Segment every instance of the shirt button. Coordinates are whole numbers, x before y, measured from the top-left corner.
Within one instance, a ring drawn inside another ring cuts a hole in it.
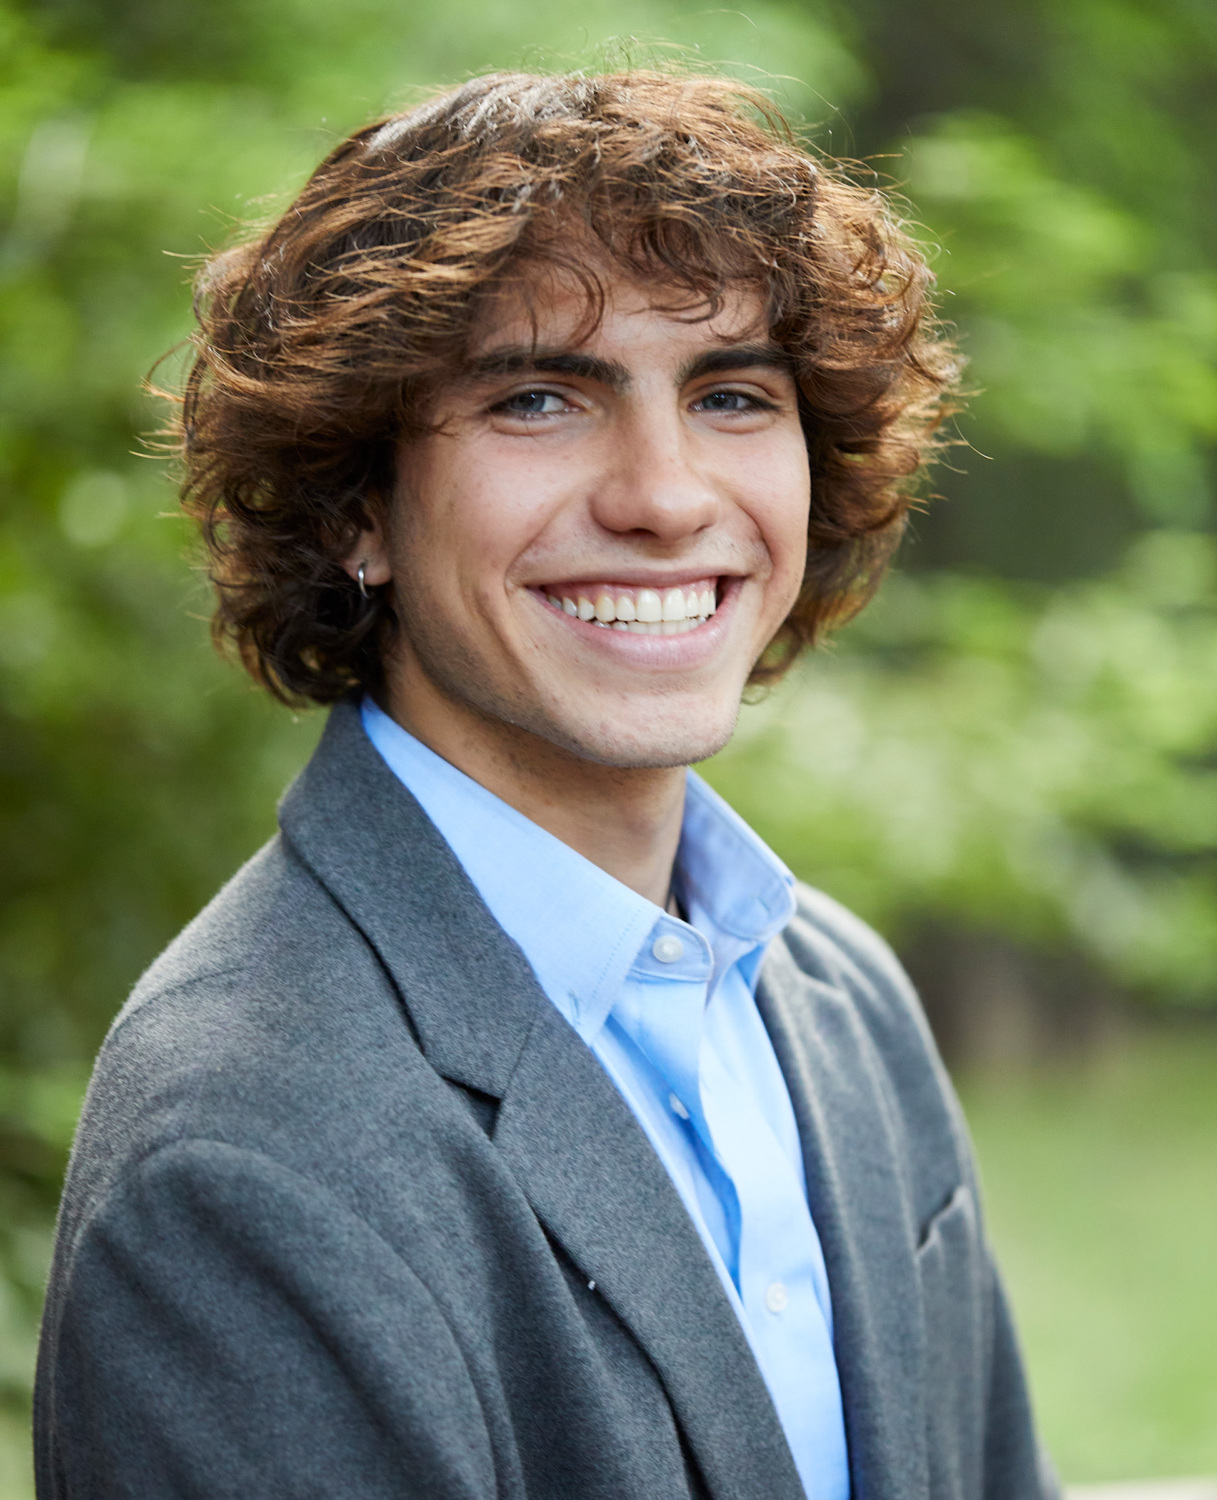
[[[765,1304],[770,1313],[779,1314],[786,1308],[788,1301],[788,1294],[787,1289],[781,1281],[774,1281],[767,1288],[765,1294]]]
[[[684,954],[684,944],[680,938],[672,934],[665,934],[656,939],[652,947],[653,956],[660,962],[666,964],[676,963]]]
[[[674,1092],[669,1094],[669,1104],[671,1109],[677,1116],[683,1120],[687,1120],[690,1118],[689,1111],[677,1095]]]

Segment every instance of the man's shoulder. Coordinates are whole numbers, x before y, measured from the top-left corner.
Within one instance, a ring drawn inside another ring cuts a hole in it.
[[[78,1131],[64,1204],[67,1215],[87,1214],[114,1181],[150,1155],[178,1141],[197,1138],[268,1151],[290,1165],[296,1154],[309,1154],[324,1134],[343,1135],[342,1115],[332,1108],[336,1097],[375,1095],[386,1069],[408,1073],[419,1060],[398,996],[370,945],[328,892],[276,837],[255,856],[151,965],[118,1015],[98,1056]]]
[[[314,997],[332,991],[360,960],[376,968],[358,932],[324,887],[302,866],[280,834],[254,855],[148,967],[114,1020],[97,1060],[91,1095],[106,1089],[121,1072],[151,1079],[216,1077],[242,1064],[247,1067],[285,1046],[298,1028],[297,1017],[310,1010],[323,1014]],[[123,1093],[138,1093],[127,1079]]]
[[[877,1089],[911,1158],[934,1168],[924,1198],[933,1201],[939,1168],[970,1174],[966,1126],[916,991],[890,945],[868,924],[824,892],[800,884],[797,890],[797,912],[779,938],[780,950],[765,970],[778,1019],[806,1041],[814,1035],[816,1046],[833,1049],[834,1069],[845,1076],[867,1074]]]
[[[803,974],[852,993],[863,991],[900,1009],[912,1008],[920,1015],[920,1006],[911,983],[891,946],[873,927],[828,894],[799,881],[795,887],[796,912],[782,934],[782,941]]]
[[[258,964],[269,942],[291,952],[297,933],[337,915],[330,898],[294,856],[281,834],[274,837],[249,859],[185,928],[172,940],[138,980],[125,1006],[116,1018],[112,1030],[117,1030],[154,998],[186,987],[222,986],[226,977]]]
[[[234,1051],[234,1031],[258,1030],[263,1046],[277,1038],[286,1041],[293,1035],[293,1013],[310,1013],[318,1023],[327,1011],[320,998],[340,1004],[352,977],[364,980],[369,974],[387,988],[383,970],[357,925],[321,881],[299,859],[280,833],[254,855],[148,967],[115,1019],[100,1057],[150,1029],[170,1027],[179,1046],[190,1039],[189,1052]]]
[[[394,991],[374,951],[355,922],[326,887],[299,859],[289,842],[279,833],[251,858],[147,968],[113,1022],[97,1063],[102,1075],[112,1057],[135,1051],[157,1050],[197,1067],[236,1067],[275,1051],[298,1048],[302,1035],[330,1031],[357,1041],[359,1028],[352,1025],[353,995],[375,990],[392,999],[394,1020],[401,1020]]]
[[[784,949],[801,975],[841,998],[896,1075],[930,1073],[935,1088],[945,1087],[945,1073],[919,997],[892,946],[865,921],[822,890],[798,883],[796,914],[780,936]]]

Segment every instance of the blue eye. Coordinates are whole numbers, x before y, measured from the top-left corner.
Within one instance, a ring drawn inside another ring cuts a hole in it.
[[[714,391],[699,399],[695,404],[698,408],[712,412],[730,414],[751,412],[759,410],[773,410],[772,404],[748,393],[728,390]]]
[[[527,417],[549,415],[564,409],[567,403],[556,393],[541,390],[520,392],[497,404],[494,409],[510,415]]]

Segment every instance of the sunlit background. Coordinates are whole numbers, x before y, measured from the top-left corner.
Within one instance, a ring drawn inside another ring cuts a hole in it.
[[[89,1061],[132,979],[273,827],[273,801],[313,744],[321,721],[266,704],[209,650],[206,599],[161,465],[140,451],[158,417],[138,389],[152,362],[188,332],[190,261],[250,218],[272,212],[342,131],[471,70],[695,57],[764,85],[825,147],[900,185],[971,363],[974,407],[877,605],[763,704],[746,709],[737,743],[708,773],[798,872],[859,910],[892,938],[920,982],[978,1138],[991,1226],[1020,1317],[1042,1429],[1067,1480],[1217,1473],[1217,377],[1217,7],[1205,0],[752,0],[738,11],[685,3],[323,0],[6,0],[0,5],[0,905],[0,1498],[27,1496],[27,1397],[56,1195]]]

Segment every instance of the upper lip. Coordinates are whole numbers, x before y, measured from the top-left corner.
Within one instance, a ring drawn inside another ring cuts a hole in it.
[[[656,573],[646,573],[634,570],[608,570],[597,573],[585,572],[576,576],[555,576],[529,586],[536,589],[552,591],[560,587],[575,588],[609,584],[632,588],[646,588],[658,591],[669,588],[683,586],[709,579],[721,579],[744,576],[735,572],[716,569],[710,565],[699,568],[687,568]]]

